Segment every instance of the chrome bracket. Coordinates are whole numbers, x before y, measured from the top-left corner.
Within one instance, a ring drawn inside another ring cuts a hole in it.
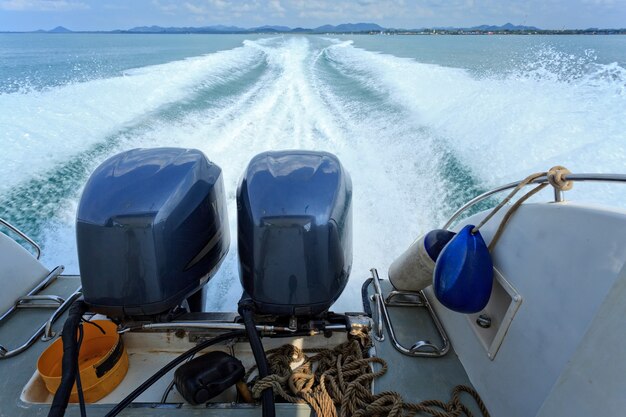
[[[405,355],[415,357],[440,357],[446,355],[450,348],[450,342],[443,326],[428,300],[422,291],[417,292],[399,291],[394,290],[390,292],[385,300],[377,270],[374,267],[371,271],[374,287],[374,293],[372,299],[376,307],[376,319],[374,329],[374,339],[377,341],[384,341],[384,334],[383,327],[386,327],[388,334],[395,349]],[[441,346],[437,346],[429,341],[425,340],[418,341],[408,348],[400,344],[397,339],[395,333],[387,308],[387,306],[394,307],[425,307],[429,313],[441,340]]]
[[[372,319],[368,316],[361,313],[346,313],[346,326],[348,330],[351,335],[356,335],[362,332],[369,333],[373,325]]]

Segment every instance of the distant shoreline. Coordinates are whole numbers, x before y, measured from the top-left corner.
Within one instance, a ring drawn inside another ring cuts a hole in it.
[[[312,28],[264,25],[256,27],[246,28],[235,26],[218,25],[197,27],[166,27],[154,25],[150,26],[139,26],[128,29],[74,31],[62,26],[58,26],[50,30],[20,31],[0,31],[0,33],[26,33],[69,34],[74,33],[87,34],[227,34],[245,34],[274,35],[294,34],[333,35],[615,35],[626,34],[626,28],[615,29],[611,28],[561,29],[560,30],[542,29],[534,26],[516,25],[509,23],[500,26],[496,25],[484,25],[469,27],[455,27],[447,26],[414,29],[396,28],[386,28],[374,23],[344,23],[336,25],[329,24]]]
[[[40,31],[0,31],[0,34],[34,34],[57,35],[89,34],[152,35],[360,35],[371,36],[375,35],[408,36],[427,36],[438,35],[459,36],[457,35],[472,36],[507,35],[522,35],[526,36],[539,35],[585,35],[589,36],[600,35],[626,35],[626,29],[619,29],[617,30],[607,29],[605,30],[550,30],[528,31],[480,31],[446,30],[404,31],[376,31],[354,32],[314,32],[304,31],[300,32],[254,31],[236,31],[230,32],[208,31],[171,32],[165,31],[147,31],[143,32],[127,31],[118,30],[114,31],[72,31],[62,32]]]

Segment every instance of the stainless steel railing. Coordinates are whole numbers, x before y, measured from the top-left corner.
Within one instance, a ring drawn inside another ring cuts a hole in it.
[[[17,299],[13,305],[5,312],[0,312],[0,327],[17,309],[38,308],[53,308],[54,311],[45,322],[41,324],[33,334],[23,343],[18,347],[10,349],[0,343],[0,359],[7,359],[15,356],[25,351],[37,341],[41,336],[41,340],[46,341],[50,340],[55,336],[52,327],[54,323],[71,305],[76,300],[82,295],[81,286],[66,299],[56,295],[48,294],[40,294],[40,292],[52,284],[64,271],[64,266],[58,266],[51,271],[32,289],[25,295]],[[30,244],[36,253],[36,258],[39,259],[41,255],[41,247],[24,233],[4,219],[0,218],[0,225],[5,227]],[[12,277],[18,279],[20,277]]]
[[[455,212],[442,227],[444,229],[448,229],[461,214],[471,207],[495,194],[514,188],[522,182],[520,180],[493,189],[477,196],[470,200]],[[626,174],[604,174],[583,173],[579,174],[568,174],[563,177],[564,181],[585,182],[626,182]],[[547,183],[548,181],[547,175],[544,175],[530,182],[534,184]],[[555,189],[555,202],[563,202],[562,191]]]
[[[393,347],[402,354],[413,357],[426,357],[433,358],[445,356],[450,351],[450,340],[438,316],[423,292],[391,291],[385,299],[377,270],[374,268],[370,270],[371,274],[372,282],[374,286],[374,293],[371,298],[374,303],[376,310],[376,321],[374,327],[374,339],[380,342],[385,341],[384,328],[386,328]],[[439,337],[441,341],[441,345],[434,344],[427,340],[422,340],[418,341],[410,347],[406,347],[401,344],[397,338],[387,306],[399,306],[422,307],[426,308],[437,331]],[[411,301],[393,301],[396,296],[410,296],[414,299]]]
[[[19,230],[19,229],[0,217],[0,224],[4,226],[8,229],[15,233],[32,246],[36,253],[36,258],[39,259],[41,255],[41,249],[39,245],[33,240],[24,233]]]

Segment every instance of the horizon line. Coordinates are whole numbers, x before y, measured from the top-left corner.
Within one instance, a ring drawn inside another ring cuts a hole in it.
[[[167,33],[166,30],[179,30],[183,33],[187,30],[201,31],[204,29],[223,34],[232,33],[248,33],[259,31],[266,33],[265,30],[276,33],[303,32],[314,32],[319,29],[329,27],[327,31],[322,29],[321,33],[333,33],[332,29],[336,29],[342,26],[371,26],[367,28],[350,30],[340,30],[334,33],[366,33],[382,31],[407,32],[414,32],[430,30],[455,31],[471,30],[476,31],[536,31],[551,32],[574,31],[615,31],[624,32],[626,28],[609,27],[605,28],[593,27],[579,28],[544,29],[530,25],[516,25],[509,22],[501,25],[493,24],[483,24],[466,27],[454,26],[438,26],[415,28],[407,28],[385,27],[373,22],[326,24],[311,28],[307,28],[299,26],[293,27],[285,25],[277,25],[267,24],[251,27],[241,27],[233,25],[216,24],[201,26],[175,26],[143,25],[125,29],[93,30],[95,29],[73,30],[62,25],[58,25],[48,30],[40,28],[32,30],[10,31],[4,31],[0,29],[0,33],[46,33],[50,34],[67,33],[157,33]],[[148,31],[152,28],[165,29],[162,31]],[[141,32],[136,29],[147,29]],[[508,26],[514,29],[505,28]]]

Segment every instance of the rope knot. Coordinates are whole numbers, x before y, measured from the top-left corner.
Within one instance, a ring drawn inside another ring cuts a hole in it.
[[[252,395],[258,399],[262,391],[271,387],[276,395],[291,403],[307,403],[318,417],[396,417],[419,414],[434,417],[459,417],[463,414],[472,417],[472,412],[461,402],[460,393],[465,392],[471,395],[478,405],[484,417],[489,417],[489,413],[475,390],[465,386],[456,386],[450,401],[431,400],[414,403],[405,402],[397,392],[386,391],[375,394],[372,391],[372,382],[387,372],[387,364],[384,359],[377,357],[366,357],[366,347],[372,345],[367,334],[365,338],[353,339],[340,344],[332,349],[325,348],[301,349],[288,345],[268,351],[268,359],[273,368],[280,372],[252,382]],[[382,366],[377,372],[372,367],[373,362]],[[297,360],[305,360],[302,364],[292,369]],[[253,370],[249,370],[245,378],[247,380]],[[317,353],[313,356],[308,358],[307,353]]]
[[[564,176],[571,173],[568,169],[562,166],[557,165],[551,168],[547,173],[547,177],[548,181],[552,186],[558,190],[563,191],[567,191],[573,188],[573,182],[565,180]]]
[[[259,399],[261,395],[264,390],[269,388],[280,389],[282,380],[280,376],[275,374],[271,374],[259,380],[253,385],[252,390],[252,394],[254,398]]]
[[[315,380],[315,375],[303,372],[295,372],[289,377],[288,382],[289,387],[292,393],[297,395],[299,393],[307,393],[312,391]]]

